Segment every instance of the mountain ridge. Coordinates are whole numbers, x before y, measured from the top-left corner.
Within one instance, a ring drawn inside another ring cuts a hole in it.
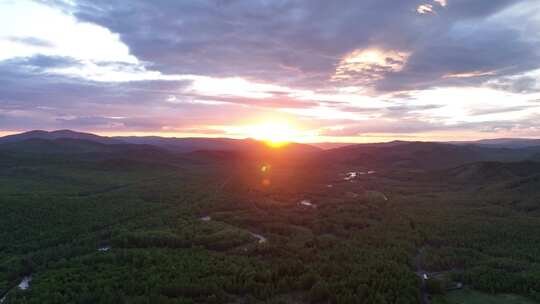
[[[158,147],[176,153],[189,153],[199,151],[214,151],[235,152],[258,151],[271,149],[264,142],[252,139],[212,138],[193,137],[185,138],[170,137],[148,136],[123,136],[109,137],[96,135],[91,133],[79,132],[71,130],[59,130],[53,131],[33,130],[26,132],[0,137],[0,144],[16,143],[34,139],[47,140],[55,140],[66,139],[90,141],[102,144],[111,145],[131,144],[134,145],[149,145]],[[283,147],[283,151],[298,153],[311,153],[321,151],[322,149],[308,144],[290,143]]]
[[[39,130],[33,130],[16,134],[8,135],[0,138],[0,143],[15,142],[21,141],[29,139],[42,139],[46,140],[63,139],[75,139],[88,140],[105,144],[118,144],[122,142],[110,137],[100,136],[95,134],[70,130],[66,129],[51,131]]]

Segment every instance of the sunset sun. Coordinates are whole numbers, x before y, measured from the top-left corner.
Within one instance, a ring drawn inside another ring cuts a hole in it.
[[[251,138],[263,141],[270,146],[275,148],[284,146],[290,142],[298,139],[300,132],[292,126],[284,122],[266,122],[250,126],[247,128],[247,132]]]
[[[465,304],[540,304],[540,0],[367,0],[349,1],[303,0],[0,0],[0,304],[50,303],[192,303]]]

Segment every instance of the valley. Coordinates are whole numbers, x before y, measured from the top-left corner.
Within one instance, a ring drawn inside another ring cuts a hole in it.
[[[540,164],[533,160],[538,150],[534,147],[512,149],[436,143],[401,142],[394,144],[348,146],[325,150],[299,145],[274,149],[261,144],[234,142],[234,149],[214,148],[191,151],[159,145],[61,137],[57,138],[27,138],[0,143],[0,294],[5,295],[5,303],[420,303],[493,303],[497,297],[504,303],[534,303],[540,300],[540,246]],[[27,289],[13,288],[30,276]]]

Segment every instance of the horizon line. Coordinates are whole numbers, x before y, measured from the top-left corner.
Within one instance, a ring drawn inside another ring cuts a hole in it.
[[[129,137],[154,137],[165,138],[188,139],[206,139],[204,138],[213,139],[251,140],[264,141],[263,139],[258,139],[251,137],[214,135],[210,134],[195,134],[183,133],[135,131],[121,132],[115,131],[111,132],[78,130],[72,129],[31,129],[26,131],[18,130],[14,130],[6,131],[0,130],[0,138],[7,136],[27,133],[34,131],[54,132],[59,131],[67,131],[90,134],[108,138]],[[409,142],[429,142],[450,143],[454,142],[459,143],[473,142],[485,140],[540,140],[540,138],[532,137],[486,137],[470,139],[435,140],[430,140],[420,139],[416,137],[408,136],[399,137],[399,136],[379,136],[371,138],[388,138],[388,140],[362,141],[312,141],[288,141],[288,143],[307,144],[330,144],[328,145],[366,144],[389,143],[398,141]],[[357,136],[366,139],[372,136]]]

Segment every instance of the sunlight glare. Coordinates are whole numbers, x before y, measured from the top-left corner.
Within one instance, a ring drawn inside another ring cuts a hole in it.
[[[286,123],[277,123],[274,122],[270,123],[265,123],[249,126],[247,131],[248,131],[249,136],[255,139],[263,141],[269,146],[274,148],[278,148],[288,144],[292,141],[299,135],[299,131],[295,129]]]

